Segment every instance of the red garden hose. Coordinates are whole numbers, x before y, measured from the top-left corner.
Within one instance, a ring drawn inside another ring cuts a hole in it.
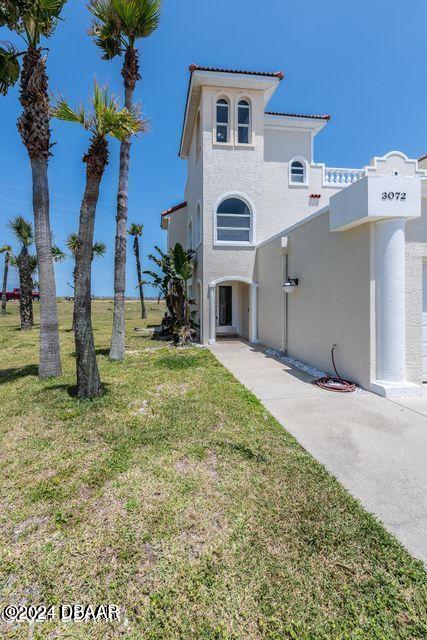
[[[345,380],[340,376],[336,368],[334,355],[334,351],[337,346],[332,346],[331,352],[332,362],[336,377],[332,377],[328,376],[320,378],[314,381],[313,385],[314,384],[319,387],[326,390],[344,393],[354,392],[356,389],[356,384],[353,382]]]

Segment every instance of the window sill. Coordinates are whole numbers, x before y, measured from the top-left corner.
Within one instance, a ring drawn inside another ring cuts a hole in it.
[[[307,189],[309,188],[309,184],[307,183],[297,183],[289,182],[289,188],[303,188]]]
[[[255,248],[255,245],[256,246],[254,242],[250,242],[226,241],[215,241],[213,245],[215,247],[240,247]]]
[[[235,148],[244,149],[248,149],[253,150],[255,149],[255,145],[251,143],[235,143]]]
[[[229,142],[225,143],[219,142],[213,142],[213,147],[216,148],[233,148],[233,143]]]

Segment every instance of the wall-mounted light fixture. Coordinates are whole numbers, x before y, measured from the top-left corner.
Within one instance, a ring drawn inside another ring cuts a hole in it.
[[[298,282],[299,284],[298,278],[292,279],[293,278],[288,278],[286,282],[283,283],[283,289],[285,293],[293,293],[296,289],[298,286]]]

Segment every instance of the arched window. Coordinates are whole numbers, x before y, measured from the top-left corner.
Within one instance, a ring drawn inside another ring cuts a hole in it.
[[[193,235],[192,220],[190,219],[187,230],[187,248],[188,250],[192,250],[193,248]]]
[[[238,242],[249,243],[252,239],[252,218],[251,211],[246,203],[238,197],[231,197],[223,201],[219,206],[216,213],[216,240],[219,242]]]
[[[201,242],[201,209],[200,204],[199,202],[197,206],[196,218],[195,233],[196,231],[195,237],[196,235],[196,248]]]
[[[238,144],[249,144],[250,142],[251,109],[248,100],[240,100],[238,104]]]
[[[230,110],[228,101],[224,98],[220,98],[216,104],[216,142],[223,143],[227,143],[229,140],[229,114]]]
[[[301,160],[293,160],[291,164],[290,173],[290,183],[297,183],[304,184],[306,181],[306,170],[305,163]]]

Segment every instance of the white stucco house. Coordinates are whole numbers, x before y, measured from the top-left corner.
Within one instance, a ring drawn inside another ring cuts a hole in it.
[[[331,346],[337,344],[337,364],[342,375],[379,394],[389,396],[420,394],[427,375],[427,158],[411,159],[398,150],[374,159],[364,168],[335,168],[313,161],[315,138],[328,123],[330,116],[268,112],[268,102],[283,78],[283,74],[215,69],[191,65],[188,91],[179,156],[188,162],[188,177],[183,202],[162,212],[161,227],[167,231],[169,248],[179,242],[197,252],[191,294],[196,300],[200,323],[200,341],[212,344],[224,335],[235,335],[280,351],[323,370],[331,371]]]

